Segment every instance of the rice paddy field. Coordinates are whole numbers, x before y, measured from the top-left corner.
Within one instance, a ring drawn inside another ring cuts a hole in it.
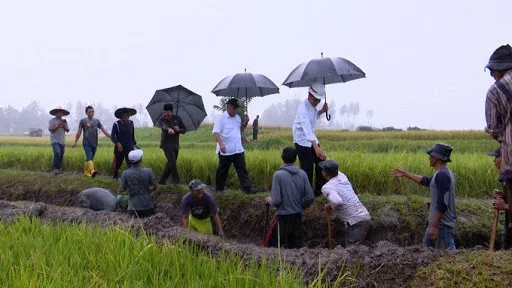
[[[379,195],[397,194],[402,195],[420,193],[425,190],[404,179],[393,179],[388,175],[391,168],[400,167],[418,174],[430,175],[434,172],[429,166],[425,150],[437,142],[445,142],[454,148],[452,156],[453,162],[448,165],[455,172],[457,179],[457,192],[458,196],[481,197],[488,195],[492,189],[497,187],[497,172],[494,167],[492,158],[485,154],[497,148],[497,143],[482,131],[414,131],[392,132],[357,132],[319,131],[318,135],[321,145],[329,157],[339,162],[341,170],[348,176],[358,193],[367,193]],[[270,187],[273,173],[281,166],[280,153],[283,147],[293,144],[291,129],[264,128],[260,132],[259,140],[245,144],[246,160],[250,178],[254,186],[265,189]],[[218,161],[215,151],[215,143],[211,131],[211,126],[201,126],[198,131],[189,132],[181,137],[181,147],[178,162],[178,167],[183,183],[196,177],[210,183],[214,180]],[[13,137],[0,137],[0,169],[7,169],[42,171],[50,171],[52,164],[52,151],[47,135],[41,138]],[[166,162],[164,155],[159,146],[160,130],[153,128],[137,129],[136,138],[144,153],[144,165],[153,169],[155,175],[160,175]],[[81,173],[85,156],[81,147],[71,148],[73,134],[68,139],[63,168],[67,172]],[[110,175],[113,150],[113,145],[106,139],[102,139],[94,162],[97,170],[103,175]],[[227,184],[233,188],[238,188],[238,183],[235,171],[231,169]]]
[[[320,197],[306,212],[304,219],[308,248],[287,251],[257,248],[264,226],[264,198],[267,194],[246,195],[236,191],[238,182],[235,171],[231,169],[227,183],[231,191],[226,194],[215,196],[221,208],[221,215],[229,239],[213,239],[181,238],[176,234],[179,228],[179,199],[187,190],[186,186],[165,186],[153,195],[158,214],[143,224],[148,231],[133,230],[104,223],[124,223],[126,215],[118,213],[82,212],[73,201],[81,189],[96,186],[117,190],[119,184],[110,180],[113,144],[103,136],[94,162],[100,176],[93,180],[81,176],[85,157],[81,145],[71,149],[74,135],[68,136],[63,167],[65,175],[51,176],[53,154],[48,137],[0,136],[0,242],[0,283],[6,287],[491,287],[510,287],[512,280],[507,264],[512,258],[510,252],[488,252],[479,247],[488,241],[493,211],[489,200],[492,190],[499,187],[493,158],[485,154],[497,148],[497,143],[482,131],[417,131],[383,132],[317,131],[321,146],[330,158],[340,163],[340,170],[347,175],[377,224],[379,242],[353,250],[339,247],[331,251],[325,250],[326,222],[322,208],[326,201]],[[454,148],[449,166],[457,175],[457,207],[460,218],[457,238],[460,248],[458,256],[438,254],[421,246],[428,190],[404,179],[392,179],[389,174],[391,168],[400,167],[417,174],[433,174],[425,150],[438,142],[447,143]],[[284,128],[261,127],[258,140],[245,144],[247,168],[253,185],[265,191],[270,188],[273,174],[281,165],[280,153],[283,147],[293,145],[291,130]],[[218,161],[210,125],[203,125],[198,130],[182,135],[178,166],[183,185],[195,177],[213,185]],[[138,128],[135,139],[144,151],[143,165],[152,168],[158,178],[167,160],[159,147],[160,131],[155,128]],[[19,217],[22,209],[2,201],[43,201],[55,205],[42,220]],[[344,229],[335,225],[334,231],[340,239]]]

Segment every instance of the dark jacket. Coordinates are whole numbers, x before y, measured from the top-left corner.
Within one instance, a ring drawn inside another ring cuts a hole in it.
[[[111,135],[111,139],[114,144],[121,143],[124,149],[130,151],[134,149],[134,145],[137,144],[135,139],[134,132],[134,125],[131,120],[126,124],[119,120],[113,124]]]
[[[168,120],[164,119],[163,116],[158,120],[156,126],[161,128],[161,139],[160,148],[164,149],[167,148],[179,148],[179,134],[186,134],[186,128],[180,116],[176,115],[172,115],[174,116]],[[169,128],[174,128],[172,127],[177,126],[180,128],[180,132],[175,134],[169,134],[168,131]]]
[[[274,174],[272,182],[271,195],[271,205],[277,208],[277,215],[303,214],[303,209],[309,207],[315,199],[307,174],[303,170],[292,164],[286,164],[277,171]]]

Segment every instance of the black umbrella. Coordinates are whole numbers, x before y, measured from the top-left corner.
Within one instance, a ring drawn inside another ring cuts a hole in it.
[[[320,82],[325,85],[329,84],[346,82],[362,78],[365,78],[365,73],[358,67],[347,59],[336,57],[323,58],[323,53],[321,53],[322,58],[318,59],[314,59],[299,65],[293,70],[282,84],[291,88],[298,87],[307,87],[316,82]],[[326,114],[327,120],[330,120],[330,115]]]
[[[173,104],[174,110],[174,114],[180,116],[184,123],[184,124],[188,131],[192,131],[196,130],[207,115],[205,109],[203,102],[202,97],[194,92],[180,85],[173,87],[157,90],[151,100],[146,107],[147,110],[155,126],[162,115],[164,104],[169,103]]]
[[[217,96],[221,96],[239,98],[245,98],[247,103],[247,98],[258,97],[262,97],[267,95],[279,93],[279,87],[264,75],[253,73],[239,73],[234,75],[228,76],[223,79],[213,88],[212,92]],[[246,111],[247,113],[247,106]]]

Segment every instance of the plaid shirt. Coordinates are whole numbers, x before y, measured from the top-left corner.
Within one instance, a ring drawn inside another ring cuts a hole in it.
[[[494,83],[489,89],[487,93],[485,111],[487,124],[486,131],[488,133],[496,140],[500,143],[502,159],[501,170],[501,179],[512,179],[512,125],[511,110],[512,106],[505,94],[503,94]],[[508,88],[512,91],[512,71],[508,71],[500,81]]]

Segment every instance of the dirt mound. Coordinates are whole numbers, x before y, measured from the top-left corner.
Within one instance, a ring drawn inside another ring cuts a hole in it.
[[[265,257],[271,259],[281,259],[288,265],[299,268],[304,274],[306,280],[311,281],[317,278],[319,274],[319,267],[325,268],[324,280],[334,282],[341,276],[343,285],[354,285],[360,287],[406,287],[413,277],[418,267],[428,264],[441,255],[422,246],[400,247],[389,242],[379,242],[369,247],[361,246],[344,249],[339,246],[335,250],[302,248],[297,250],[281,250],[240,243],[235,241],[188,232],[177,225],[176,216],[170,218],[165,211],[169,212],[170,206],[160,205],[160,212],[151,217],[143,219],[134,219],[123,213],[97,212],[79,208],[47,205],[40,217],[42,221],[46,221],[70,223],[87,223],[104,227],[114,225],[140,232],[142,229],[161,240],[183,240],[198,246],[213,255],[226,252],[236,253],[245,259],[260,261]],[[0,221],[12,221],[23,214],[29,215],[34,203],[25,201],[17,202],[10,202],[0,201]]]

